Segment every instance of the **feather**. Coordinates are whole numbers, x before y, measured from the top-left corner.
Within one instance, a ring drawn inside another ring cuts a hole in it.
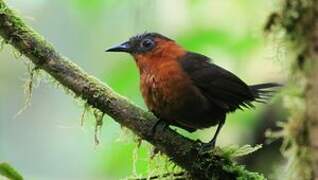
[[[196,53],[188,52],[187,54],[179,59],[182,67],[186,74],[190,76],[193,83],[209,101],[212,104],[221,108],[226,112],[231,112],[237,109],[242,109],[242,107],[248,108],[252,108],[256,107],[251,103],[254,101],[264,103],[270,98],[275,91],[267,89],[279,86],[278,84],[274,83],[259,84],[257,85],[249,86],[236,76],[232,73],[212,63],[208,57]]]

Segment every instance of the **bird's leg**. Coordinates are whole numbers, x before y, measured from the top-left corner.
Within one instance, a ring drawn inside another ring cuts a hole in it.
[[[202,145],[200,150],[199,152],[200,154],[204,154],[209,152],[215,147],[216,141],[220,131],[222,128],[224,124],[225,120],[225,118],[220,121],[219,122],[215,133],[213,137],[209,142]]]
[[[159,118],[157,122],[155,123],[151,129],[152,136],[153,134],[154,136],[157,130],[157,128],[159,128],[163,130],[164,129],[168,127],[168,125],[164,120]]]

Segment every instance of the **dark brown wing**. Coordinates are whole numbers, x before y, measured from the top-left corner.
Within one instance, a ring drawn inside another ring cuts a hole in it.
[[[195,53],[188,52],[186,55],[179,59],[184,71],[190,76],[195,86],[197,86],[205,97],[207,97],[212,104],[221,108],[226,112],[231,112],[238,108],[242,110],[242,107],[254,107],[251,103],[251,101],[255,100],[254,96],[249,87],[241,80],[236,76],[230,72],[212,63],[210,63],[210,59],[208,57]]]

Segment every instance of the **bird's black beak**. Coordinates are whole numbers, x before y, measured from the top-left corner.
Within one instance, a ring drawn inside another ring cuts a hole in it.
[[[119,45],[118,45],[106,50],[106,52],[125,52],[130,53],[131,51],[131,47],[128,41],[123,43]]]

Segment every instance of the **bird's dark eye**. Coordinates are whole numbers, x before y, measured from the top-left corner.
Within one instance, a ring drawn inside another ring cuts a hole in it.
[[[141,43],[141,48],[145,49],[143,50],[148,50],[154,47],[154,43],[155,44],[153,40],[149,39],[144,39]]]

